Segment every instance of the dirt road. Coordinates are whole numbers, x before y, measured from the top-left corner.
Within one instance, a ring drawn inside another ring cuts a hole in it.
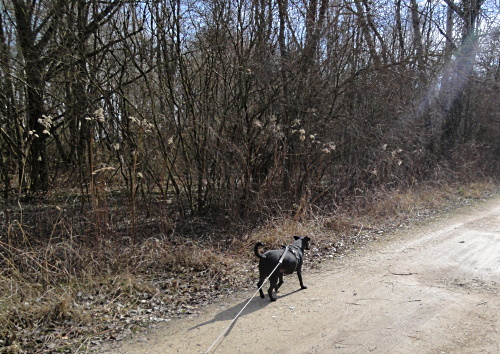
[[[224,353],[496,353],[500,351],[500,198],[497,197],[482,204],[457,210],[433,222],[406,232],[399,232],[381,241],[374,242],[348,256],[337,259],[315,271],[304,269],[304,282],[309,288],[300,292],[296,275],[286,277],[275,304],[255,296],[242,314],[210,352]],[[169,322],[154,332],[146,333],[109,352],[116,353],[204,353],[228,325],[254,292],[239,295],[224,303],[211,306],[199,317]]]

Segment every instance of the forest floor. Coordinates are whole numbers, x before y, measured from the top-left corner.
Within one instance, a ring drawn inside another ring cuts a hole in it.
[[[500,197],[496,196],[486,201],[445,213],[434,219],[391,233],[372,242],[359,244],[353,252],[348,252],[316,268],[310,261],[304,268],[304,281],[308,289],[299,291],[296,275],[286,277],[275,304],[255,296],[244,311],[211,350],[218,353],[246,353],[261,352],[284,353],[411,353],[499,353],[500,347]],[[109,353],[195,353],[206,352],[254,293],[253,290],[240,293],[207,307],[200,313],[183,319],[170,321],[119,343],[108,344],[101,348]]]

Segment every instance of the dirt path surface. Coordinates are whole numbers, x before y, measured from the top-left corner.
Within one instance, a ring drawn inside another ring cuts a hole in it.
[[[296,275],[286,277],[274,304],[255,296],[241,315],[210,351],[220,353],[500,353],[500,198],[496,197],[484,203],[452,212],[435,221],[406,232],[399,232],[380,241],[373,242],[344,257],[336,259],[314,271],[304,269],[304,282],[309,289],[300,291]],[[107,353],[204,353],[210,347],[248,300],[253,292],[238,295],[224,302],[207,307],[205,312],[199,317],[173,321],[123,344]]]

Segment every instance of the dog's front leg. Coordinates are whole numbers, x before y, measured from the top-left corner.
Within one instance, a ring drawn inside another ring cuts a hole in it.
[[[297,274],[301,288],[303,289],[307,289],[307,285],[306,287],[303,283],[301,269],[300,267],[298,270],[297,268]]]

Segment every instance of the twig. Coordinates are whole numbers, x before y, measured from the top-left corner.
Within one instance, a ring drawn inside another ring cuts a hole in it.
[[[400,276],[406,276],[415,275],[419,273],[410,272],[406,273],[398,273],[390,272],[390,274]]]

